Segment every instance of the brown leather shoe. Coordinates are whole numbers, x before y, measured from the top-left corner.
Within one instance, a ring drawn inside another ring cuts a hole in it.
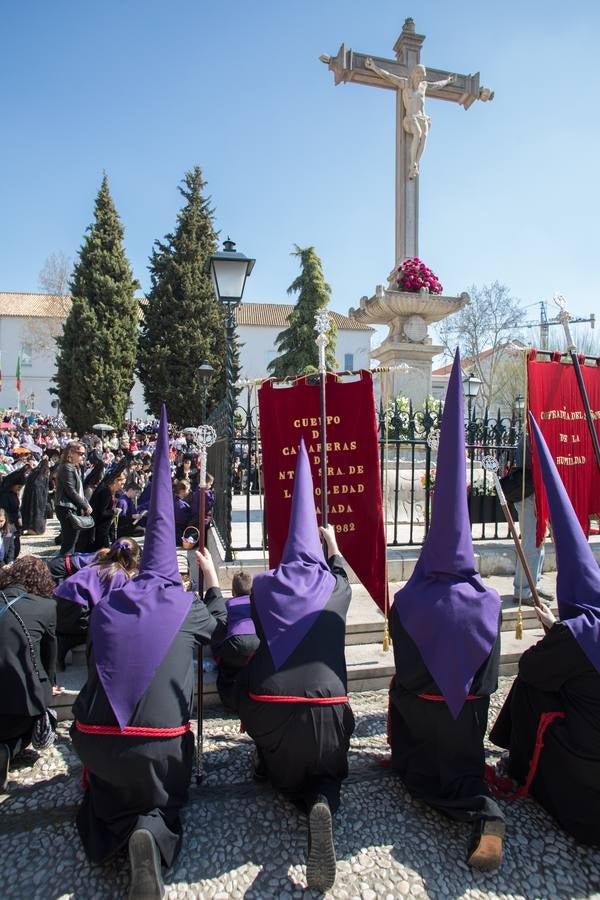
[[[475,826],[467,857],[467,865],[482,871],[491,871],[497,869],[501,865],[503,853],[503,840],[505,833],[505,823],[497,818],[490,820],[483,820]]]

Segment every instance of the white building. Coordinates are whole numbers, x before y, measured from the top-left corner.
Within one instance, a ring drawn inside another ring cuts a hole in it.
[[[2,388],[0,392],[0,408],[16,408],[19,399],[21,410],[35,409],[46,415],[52,412],[51,403],[54,397],[49,392],[55,370],[55,337],[61,333],[62,326],[70,307],[70,298],[56,295],[0,292],[0,356],[2,376]],[[294,307],[288,304],[258,303],[244,303],[237,309],[237,330],[241,346],[240,355],[241,377],[253,379],[267,376],[267,364],[276,356],[275,341],[278,334],[288,326],[288,317]],[[372,329],[334,311],[333,315],[337,328],[336,356],[341,370],[368,368]],[[146,418],[142,385],[136,380],[132,393],[134,418]],[[17,359],[21,360],[21,396],[17,397],[16,380]]]
[[[255,379],[268,376],[267,365],[279,354],[275,348],[275,341],[280,332],[289,326],[288,318],[294,308],[293,304],[257,303],[242,303],[237,310],[237,332],[241,346],[240,353],[241,378]],[[371,367],[369,357],[371,336],[373,329],[337,312],[330,312],[337,328],[336,355],[339,370],[345,371]]]

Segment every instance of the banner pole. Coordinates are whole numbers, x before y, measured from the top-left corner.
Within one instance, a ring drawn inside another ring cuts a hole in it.
[[[513,519],[509,509],[507,501],[498,476],[498,462],[495,457],[489,456],[485,456],[482,462],[483,468],[492,473],[497,494],[507,522],[511,536],[514,542],[516,550],[522,565],[532,596],[535,606],[540,608],[542,604],[539,598],[534,580],[522,548],[521,542],[517,534]]]
[[[207,448],[216,441],[216,433],[212,426],[202,425],[197,430],[197,439],[199,446],[199,494],[198,549],[201,553],[205,550],[206,486]],[[204,708],[204,692],[203,645],[199,643],[197,657],[197,730],[196,753],[196,784],[199,785],[203,779],[203,730]],[[199,570],[198,577],[198,592],[201,600],[204,600],[204,586],[203,575]]]
[[[328,341],[327,335],[330,329],[331,322],[329,314],[324,311],[315,315],[316,330],[318,335],[316,339],[319,353],[320,416],[321,458],[321,524],[325,529],[328,525],[327,471],[327,432],[326,409],[326,382],[327,378],[326,363],[326,349]]]
[[[567,343],[567,349],[570,355],[575,372],[579,390],[584,407],[588,426],[590,433],[597,465],[600,470],[600,444],[594,423],[588,396],[581,370],[579,359],[576,350],[576,346],[572,338],[569,325],[570,317],[568,312],[565,298],[559,294],[555,294],[554,299],[561,310],[558,317],[563,327]]]

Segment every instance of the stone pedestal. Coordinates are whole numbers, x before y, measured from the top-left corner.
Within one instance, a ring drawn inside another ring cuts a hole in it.
[[[444,348],[433,344],[428,332],[428,326],[445,318],[465,306],[471,300],[466,292],[457,297],[431,294],[425,289],[418,293],[395,290],[390,279],[390,288],[379,284],[372,298],[362,297],[359,309],[351,308],[349,316],[364,324],[388,324],[389,332],[383,343],[369,354],[382,366],[393,367],[404,363],[411,367],[407,373],[395,373],[390,388],[392,396],[402,394],[410,398],[414,405],[419,405],[431,391],[432,359]]]

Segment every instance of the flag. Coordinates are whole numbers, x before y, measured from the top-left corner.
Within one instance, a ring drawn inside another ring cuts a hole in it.
[[[16,387],[18,393],[21,389],[21,359],[20,354],[17,359],[16,376]]]

